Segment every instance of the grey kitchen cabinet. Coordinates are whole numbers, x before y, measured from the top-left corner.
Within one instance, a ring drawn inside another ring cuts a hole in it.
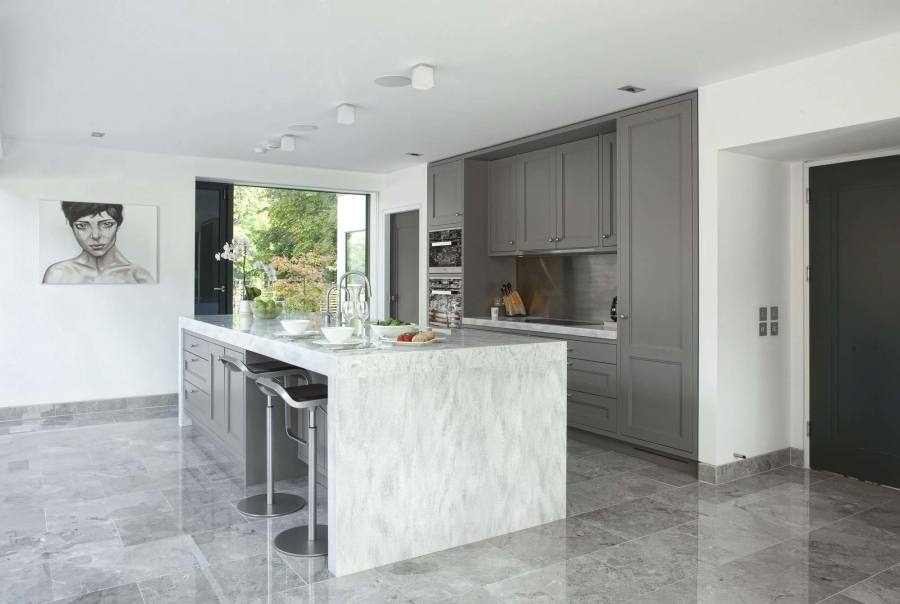
[[[556,223],[555,240],[557,249],[576,249],[595,248],[600,246],[600,192],[599,188],[600,158],[598,136],[561,145],[556,147]]]
[[[600,171],[600,190],[601,208],[600,219],[601,223],[600,234],[600,245],[604,251],[615,251],[617,246],[617,225],[618,215],[616,187],[616,133],[609,133],[600,137],[600,154],[601,158]]]
[[[429,226],[451,226],[463,223],[464,195],[464,160],[458,160],[452,162],[428,167],[427,205]]]
[[[242,467],[246,484],[257,484],[265,480],[266,438],[266,399],[258,389],[239,372],[228,370],[220,360],[223,356],[237,359],[248,363],[271,360],[189,332],[183,332],[182,369],[184,410],[197,428],[217,444]],[[297,445],[284,435],[283,408],[278,400],[274,416],[274,466],[276,479],[291,478],[302,474],[304,466],[299,462]]]
[[[556,185],[557,163],[555,146],[519,155],[516,158],[517,239],[519,249],[528,251],[556,249],[556,239],[557,189]]]
[[[567,397],[567,422],[569,426],[603,435],[614,436],[617,430],[616,399],[578,391],[569,390]]]
[[[695,457],[697,432],[696,218],[694,105],[690,99],[620,117],[617,124],[619,213],[618,226],[618,361],[619,377],[618,400],[618,426],[621,434],[636,440],[650,443]]]
[[[488,191],[488,253],[500,255],[507,253],[514,253],[518,250],[517,239],[516,196],[516,157],[510,157],[489,162]]]

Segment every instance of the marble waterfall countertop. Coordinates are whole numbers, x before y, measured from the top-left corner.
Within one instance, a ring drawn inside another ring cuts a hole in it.
[[[505,319],[493,320],[489,318],[473,317],[463,317],[463,326],[484,327],[495,329],[504,329],[520,331],[529,331],[557,335],[570,335],[594,338],[617,340],[617,330],[600,324],[594,325],[587,324],[567,325],[559,325],[542,323],[535,321],[524,321],[520,319]]]
[[[281,329],[279,321],[253,321],[243,329],[233,316],[180,317],[179,328],[239,348],[297,365],[328,377],[328,415],[323,417],[327,445],[328,567],[337,577],[528,528],[566,517],[566,342],[468,329],[453,330],[445,341],[426,346],[334,351],[305,340],[287,340],[276,335]]]

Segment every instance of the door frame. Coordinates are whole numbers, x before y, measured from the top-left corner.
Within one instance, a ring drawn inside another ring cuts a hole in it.
[[[799,268],[803,281],[802,312],[802,323],[803,329],[802,340],[803,392],[803,430],[804,456],[803,467],[810,468],[811,438],[808,428],[811,419],[810,380],[811,369],[810,362],[810,283],[805,271],[810,265],[810,233],[809,210],[809,170],[813,167],[858,161],[896,155],[900,155],[900,146],[880,150],[840,155],[818,160],[802,162],[802,188],[801,192],[802,214],[802,264]]]
[[[381,245],[376,255],[379,272],[378,285],[381,289],[380,304],[381,318],[386,318],[390,308],[390,268],[391,250],[390,246],[391,234],[391,215],[415,210],[419,212],[419,285],[418,289],[419,303],[419,324],[424,326],[427,322],[426,285],[427,281],[427,235],[427,226],[428,212],[427,205],[424,201],[420,203],[406,204],[379,210],[379,237]]]

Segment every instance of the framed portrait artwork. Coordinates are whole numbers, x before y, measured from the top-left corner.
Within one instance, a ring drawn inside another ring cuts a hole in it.
[[[158,279],[158,210],[156,206],[70,201],[41,200],[39,211],[39,257],[42,283],[50,285],[107,284],[141,284],[156,283]]]

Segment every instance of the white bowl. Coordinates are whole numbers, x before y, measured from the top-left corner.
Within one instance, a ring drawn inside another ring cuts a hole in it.
[[[381,326],[373,324],[369,324],[374,335],[379,338],[383,337],[390,338],[394,338],[405,333],[414,332],[418,331],[417,325],[389,326]]]
[[[355,328],[347,326],[349,327],[322,327],[321,331],[324,337],[330,342],[334,344],[340,344],[346,342],[352,337]]]
[[[310,320],[294,319],[289,319],[285,320],[281,320],[281,325],[288,334],[293,335],[301,335],[307,332],[310,324]]]

